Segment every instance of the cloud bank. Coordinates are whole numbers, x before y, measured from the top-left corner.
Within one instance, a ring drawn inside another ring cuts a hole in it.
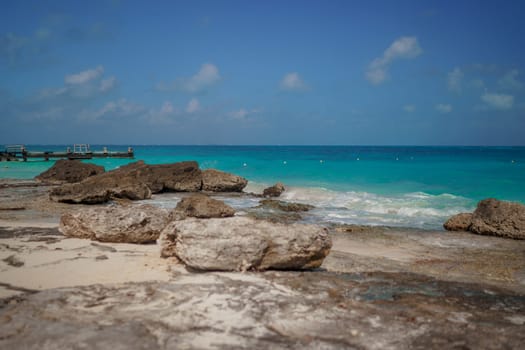
[[[513,106],[514,100],[514,96],[505,94],[489,93],[487,92],[481,96],[482,101],[486,103],[490,107],[500,110],[510,110]]]

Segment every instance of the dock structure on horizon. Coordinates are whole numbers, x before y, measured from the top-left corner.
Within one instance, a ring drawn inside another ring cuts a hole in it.
[[[115,151],[108,151],[107,147],[103,147],[103,151],[91,151],[89,144],[75,144],[72,151],[71,147],[67,147],[66,151],[62,152],[58,151],[30,151],[23,145],[10,145],[6,146],[4,151],[0,151],[0,161],[19,161],[21,160],[26,161],[31,158],[34,159],[42,159],[46,160],[55,159],[81,159],[104,158],[134,158],[134,152],[132,147],[128,147],[127,152]]]

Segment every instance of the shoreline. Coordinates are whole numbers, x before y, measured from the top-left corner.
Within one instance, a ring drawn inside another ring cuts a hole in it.
[[[49,199],[48,192],[52,186],[24,186],[0,188],[0,195],[7,199],[0,207],[0,238],[0,317],[0,346],[11,347],[38,343],[51,335],[69,344],[78,343],[77,336],[91,344],[122,345],[124,339],[134,339],[132,345],[163,349],[171,348],[169,339],[177,339],[176,344],[191,348],[243,347],[258,348],[328,348],[355,347],[367,349],[398,348],[447,348],[459,342],[471,347],[496,349],[504,343],[512,349],[525,341],[525,335],[518,331],[525,325],[525,241],[455,232],[397,227],[331,224],[327,226],[333,245],[320,268],[310,271],[193,272],[175,258],[160,258],[160,244],[105,243],[63,236],[58,230],[59,217],[66,213],[110,205],[134,207],[151,201],[118,201],[111,204],[89,205],[56,203]],[[211,196],[225,201],[251,195],[221,193]],[[149,330],[152,338],[135,336],[137,328]],[[82,332],[65,337],[71,325],[82,328]],[[16,335],[21,324],[29,332],[22,338]],[[172,201],[176,195],[171,193],[166,196]]]

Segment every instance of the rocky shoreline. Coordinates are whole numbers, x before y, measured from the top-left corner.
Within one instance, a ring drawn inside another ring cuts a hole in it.
[[[130,189],[137,188],[140,193],[171,191],[182,188],[182,182],[166,176],[163,181],[151,181],[146,178],[162,179],[167,166],[150,169],[139,163],[128,175],[118,174],[126,185],[113,190],[115,182],[105,173],[86,176],[80,183],[69,184],[67,180],[2,182],[0,192],[0,348],[71,348],[77,346],[92,348],[114,347],[164,349],[177,348],[200,349],[262,348],[341,349],[474,348],[481,349],[520,348],[525,342],[525,241],[474,234],[464,231],[425,231],[414,229],[344,225],[317,226],[299,224],[301,213],[312,208],[272,199],[261,199],[260,207],[235,212],[213,201],[215,190],[223,196],[254,195],[223,192],[244,182],[234,177],[226,177],[229,188],[222,185],[215,173],[209,174],[205,195],[195,199],[186,193],[174,194],[181,200],[172,212],[144,208],[144,201],[134,202]],[[103,199],[99,204],[68,204],[58,200],[57,192],[71,198],[80,194]],[[115,231],[115,237],[130,237],[130,233],[139,233],[137,242],[153,242],[148,244],[116,243],[124,241],[95,237]],[[204,176],[189,163],[184,166],[201,181],[192,188],[203,191]],[[280,183],[266,192],[267,197],[277,197],[285,188]],[[132,186],[128,179],[139,179],[146,187]],[[292,264],[282,265],[283,257],[291,257]],[[104,219],[103,213],[109,213],[118,220]],[[235,272],[216,272],[230,266]],[[278,271],[259,271],[274,267]]]

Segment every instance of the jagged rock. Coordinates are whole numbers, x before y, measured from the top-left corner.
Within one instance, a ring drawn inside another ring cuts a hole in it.
[[[279,182],[274,185],[263,190],[263,196],[268,197],[279,197],[285,190],[285,188],[283,184]]]
[[[518,203],[502,201],[490,198],[479,202],[477,207],[472,216],[472,224],[469,231],[477,234],[490,235],[519,239],[525,239],[525,205]]]
[[[286,212],[305,212],[315,208],[314,206],[306,204],[297,203],[268,199],[264,199],[259,202],[261,207],[265,208],[269,208],[279,210]]]
[[[446,230],[453,231],[468,231],[472,223],[472,213],[460,213],[451,217],[445,222],[443,226]]]
[[[198,270],[240,271],[252,269],[256,270],[279,269],[312,269],[320,266],[323,260],[328,254],[332,244],[327,230],[318,226],[297,224],[287,225],[260,221],[244,217],[235,217],[226,219],[189,219],[173,222],[162,232],[164,239],[163,256],[167,256],[170,251],[188,267]]]
[[[84,163],[78,160],[58,160],[52,167],[35,177],[36,180],[47,183],[59,184],[66,183],[77,183],[89,177],[101,174],[105,172],[104,167],[89,163]]]
[[[241,192],[246,186],[248,182],[246,179],[239,176],[213,169],[209,169],[202,171],[202,190],[212,192]]]
[[[234,216],[235,210],[223,202],[204,195],[192,195],[192,196],[184,198],[177,204],[175,210],[189,217],[204,218],[221,218]]]
[[[201,190],[202,180],[201,173],[197,163],[193,161],[159,165],[146,165],[142,160],[99,175],[88,178],[78,184],[66,184],[53,189],[49,195],[52,200],[68,203],[80,203],[91,204],[108,202],[111,198],[124,198],[134,200],[148,199],[154,193],[173,191],[180,192],[192,192]]]
[[[66,236],[70,237],[91,239],[103,242],[126,243],[145,243],[152,242],[158,239],[161,231],[167,226],[168,214],[166,210],[150,206],[143,206],[113,207],[95,208],[62,215],[60,222],[59,230]]]

